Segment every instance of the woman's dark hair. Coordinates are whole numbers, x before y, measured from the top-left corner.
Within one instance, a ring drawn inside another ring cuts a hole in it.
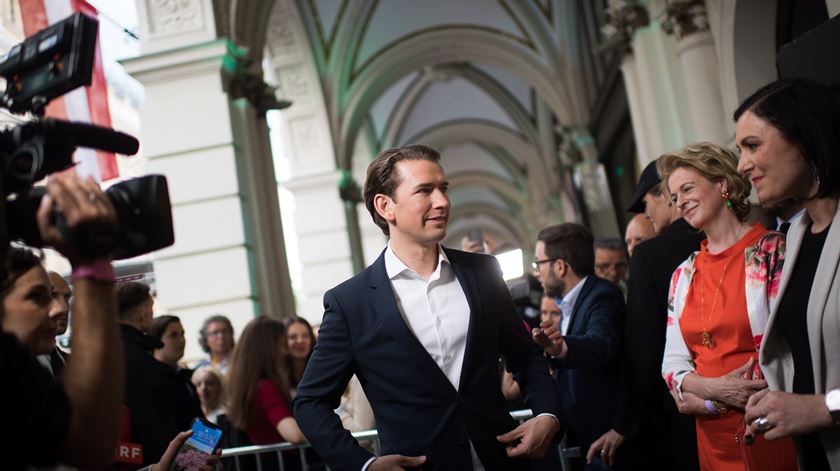
[[[153,326],[150,332],[151,336],[160,341],[161,341],[164,334],[169,325],[177,322],[180,323],[179,317],[171,315],[162,315],[154,318],[153,321]]]
[[[314,332],[310,324],[306,319],[295,316],[284,318],[283,320],[283,324],[285,328],[287,338],[288,336],[289,328],[295,324],[301,324],[305,326],[308,335],[310,339],[310,351],[306,359],[307,365],[315,346],[316,339]],[[291,386],[296,388],[298,384],[298,380],[295,376],[294,371],[293,361],[290,355],[287,355],[286,360],[288,370],[290,374],[290,382]]]
[[[14,285],[17,280],[32,268],[41,264],[41,259],[38,254],[28,249],[12,246],[9,247],[4,261],[5,269],[5,277],[2,281],[2,285],[0,285],[0,299],[5,298],[10,288]]]
[[[286,340],[285,329],[281,321],[265,316],[260,316],[249,322],[244,329],[234,349],[227,377],[228,397],[228,417],[233,425],[240,429],[246,429],[253,419],[252,414],[252,403],[257,384],[261,380],[267,379],[275,384],[288,404],[290,404],[289,381],[285,361]]]
[[[840,193],[840,158],[836,155],[840,147],[840,99],[836,91],[811,79],[784,79],[765,85],[750,96],[737,108],[733,116],[736,122],[745,112],[750,111],[779,130],[784,138],[799,148],[812,173],[813,183],[820,182],[814,198],[837,197]]]

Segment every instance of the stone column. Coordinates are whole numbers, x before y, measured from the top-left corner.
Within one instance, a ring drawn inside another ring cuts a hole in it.
[[[581,196],[585,206],[584,223],[588,224],[595,236],[621,236],[617,223],[617,219],[610,195],[610,191],[604,167],[599,161],[594,139],[586,127],[569,127],[564,129],[563,136],[562,157],[567,167],[571,168],[575,186]]]
[[[264,122],[245,99],[233,100],[227,93],[223,72],[242,55],[227,39],[217,37],[211,0],[184,0],[177,2],[146,0],[136,2],[141,33],[141,56],[124,62],[125,69],[145,86],[146,100],[140,112],[142,153],[148,160],[147,171],[167,175],[172,200],[176,245],[153,254],[157,289],[157,310],[180,315],[188,336],[186,359],[194,359],[204,355],[198,348],[195,335],[205,316],[220,313],[230,317],[238,333],[249,320],[258,314],[282,315],[293,314],[279,222],[276,189],[266,143],[267,133]]]
[[[683,74],[675,53],[676,46],[673,40],[663,33],[657,22],[653,21],[647,7],[635,0],[610,0],[607,12],[609,21],[603,30],[607,40],[600,48],[614,48],[623,54],[622,69],[636,145],[639,170],[663,153],[680,147],[693,139],[694,134],[691,115],[685,95]]]
[[[354,269],[364,264],[360,252],[350,248],[359,244],[359,235],[351,226],[357,222],[351,205],[341,199],[340,189],[345,173],[336,166],[335,150],[318,73],[300,14],[292,1],[277,1],[273,6],[266,33],[267,57],[266,65],[267,73],[278,85],[284,96],[292,101],[293,105],[279,113],[277,127],[273,132],[278,143],[277,167],[285,170],[279,175],[280,185],[294,197],[294,229],[298,250],[294,256],[300,269],[296,284],[297,311],[313,323],[320,323],[323,313],[323,293],[356,273]]]
[[[668,0],[663,15],[662,28],[666,33],[674,36],[678,41],[677,52],[685,81],[685,87],[692,117],[696,140],[710,141],[722,145],[726,144],[730,139],[727,127],[728,116],[723,107],[723,103],[718,60],[712,35],[710,31],[706,7],[703,0]]]

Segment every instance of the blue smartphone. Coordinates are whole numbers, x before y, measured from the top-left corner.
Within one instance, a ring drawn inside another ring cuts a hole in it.
[[[172,465],[169,471],[195,470],[198,466],[206,464],[208,456],[214,452],[222,439],[223,433],[222,429],[216,425],[202,418],[197,417],[192,421],[190,429],[194,432],[180,448]]]

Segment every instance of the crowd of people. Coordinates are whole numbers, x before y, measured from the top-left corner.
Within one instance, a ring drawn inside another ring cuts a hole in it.
[[[167,468],[196,416],[225,429],[225,446],[311,442],[313,450],[283,452],[283,466],[377,471],[381,469],[555,469],[557,440],[582,449],[583,458],[570,461],[574,469],[840,470],[840,236],[840,160],[832,154],[840,147],[840,102],[834,90],[805,79],[770,83],[747,98],[735,112],[737,153],[716,143],[698,142],[653,160],[640,174],[624,239],[595,237],[583,224],[566,223],[544,228],[536,235],[533,270],[543,289],[538,326],[532,329],[518,316],[494,258],[473,252],[490,252],[493,242],[465,239],[464,252],[441,247],[449,216],[448,184],[437,152],[420,144],[385,150],[370,164],[364,191],[366,209],[390,241],[375,264],[325,294],[325,312],[318,334],[305,319],[267,312],[249,322],[237,338],[227,316],[209,316],[201,326],[199,343],[208,356],[191,369],[182,363],[186,344],[184,327],[176,315],[154,316],[154,297],[148,285],[136,282],[116,283],[108,256],[85,257],[64,237],[48,214],[59,207],[71,228],[83,224],[115,225],[114,210],[95,182],[66,174],[51,176],[38,218],[42,239],[70,259],[72,288],[60,274],[46,271],[36,251],[10,246],[4,261],[0,341],[2,370],[19,385],[1,393],[8,424],[0,442],[11,468],[65,464],[94,470],[112,465],[117,439],[142,445],[142,465]],[[349,431],[379,429],[380,453],[353,440]],[[535,416],[517,425],[507,412],[513,401],[531,408]],[[56,347],[55,338],[66,330],[72,322],[71,354]],[[260,458],[263,469],[277,469],[277,455]],[[764,210],[758,212],[748,200],[753,190]],[[211,455],[207,468],[220,460]]]

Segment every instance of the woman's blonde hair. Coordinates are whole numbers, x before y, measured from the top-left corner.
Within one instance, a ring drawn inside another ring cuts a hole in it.
[[[661,178],[661,185],[662,191],[669,195],[668,180],[672,173],[679,168],[688,168],[694,170],[713,183],[726,182],[726,190],[729,194],[728,200],[731,204],[731,208],[740,221],[746,221],[750,212],[750,205],[747,200],[751,190],[751,186],[748,180],[737,172],[738,158],[733,152],[710,142],[699,142],[688,145],[678,152],[662,155],[657,162],[657,170]]]

